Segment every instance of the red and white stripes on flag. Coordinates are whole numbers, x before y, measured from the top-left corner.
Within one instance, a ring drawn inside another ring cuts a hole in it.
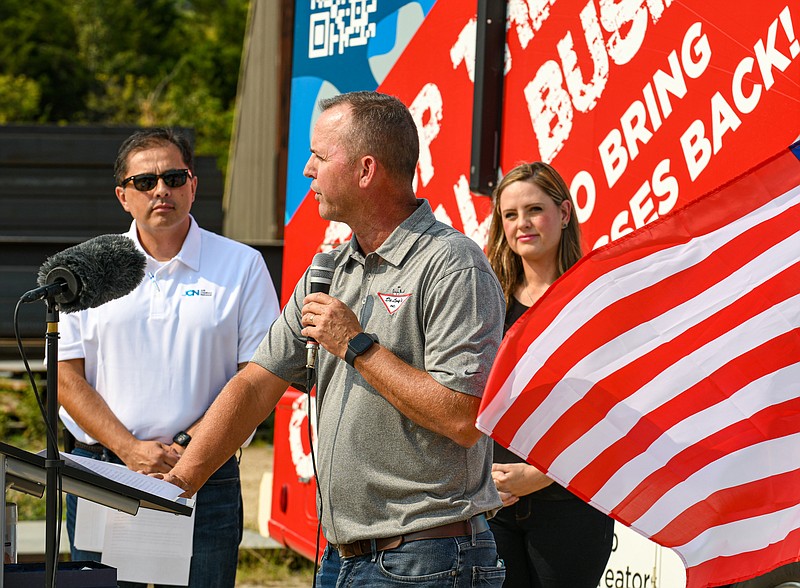
[[[726,584],[758,575],[779,565],[800,559],[800,162],[789,149],[719,189],[590,254],[568,271],[508,332],[492,370],[477,422],[479,428],[594,506],[660,544],[674,549],[686,564],[688,588]]]

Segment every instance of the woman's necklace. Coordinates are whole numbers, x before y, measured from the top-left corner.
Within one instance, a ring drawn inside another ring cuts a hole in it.
[[[527,298],[529,303],[528,306],[531,307],[535,304],[532,297],[529,292],[528,287],[527,277],[524,277],[524,292]]]

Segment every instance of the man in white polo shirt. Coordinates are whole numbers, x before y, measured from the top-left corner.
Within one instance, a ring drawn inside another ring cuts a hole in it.
[[[168,129],[145,129],[134,134],[121,145],[115,166],[116,195],[122,206],[134,219],[127,234],[146,255],[146,278],[130,294],[102,306],[62,317],[59,350],[59,396],[62,422],[76,440],[75,454],[126,464],[130,469],[151,473],[168,471],[178,462],[196,427],[227,381],[249,360],[279,311],[278,300],[262,256],[253,249],[200,228],[190,214],[198,180],[194,173],[192,150],[186,138]],[[238,462],[232,457],[213,474],[196,496],[193,548],[189,585],[193,587],[234,587],[238,547],[243,532]],[[74,549],[76,498],[69,495],[67,517],[73,560],[98,560],[100,554]],[[135,586],[121,581],[120,586]]]

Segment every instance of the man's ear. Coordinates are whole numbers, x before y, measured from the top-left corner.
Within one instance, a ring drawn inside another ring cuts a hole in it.
[[[372,155],[365,155],[360,159],[359,174],[359,187],[366,188],[370,183],[374,181],[377,170],[378,162]]]
[[[123,208],[126,212],[130,212],[128,207],[126,194],[124,188],[120,186],[115,186],[115,194]]]
[[[196,176],[192,175],[190,179],[190,180],[192,184],[192,198],[191,200],[193,204],[195,201],[196,196],[197,184],[198,180]]]

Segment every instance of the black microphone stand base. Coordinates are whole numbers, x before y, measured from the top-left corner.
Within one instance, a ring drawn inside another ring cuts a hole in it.
[[[117,588],[117,570],[99,562],[87,561],[80,562],[60,562],[57,567],[57,588]],[[27,588],[46,585],[46,574],[43,563],[37,563],[5,564],[4,588]]]

